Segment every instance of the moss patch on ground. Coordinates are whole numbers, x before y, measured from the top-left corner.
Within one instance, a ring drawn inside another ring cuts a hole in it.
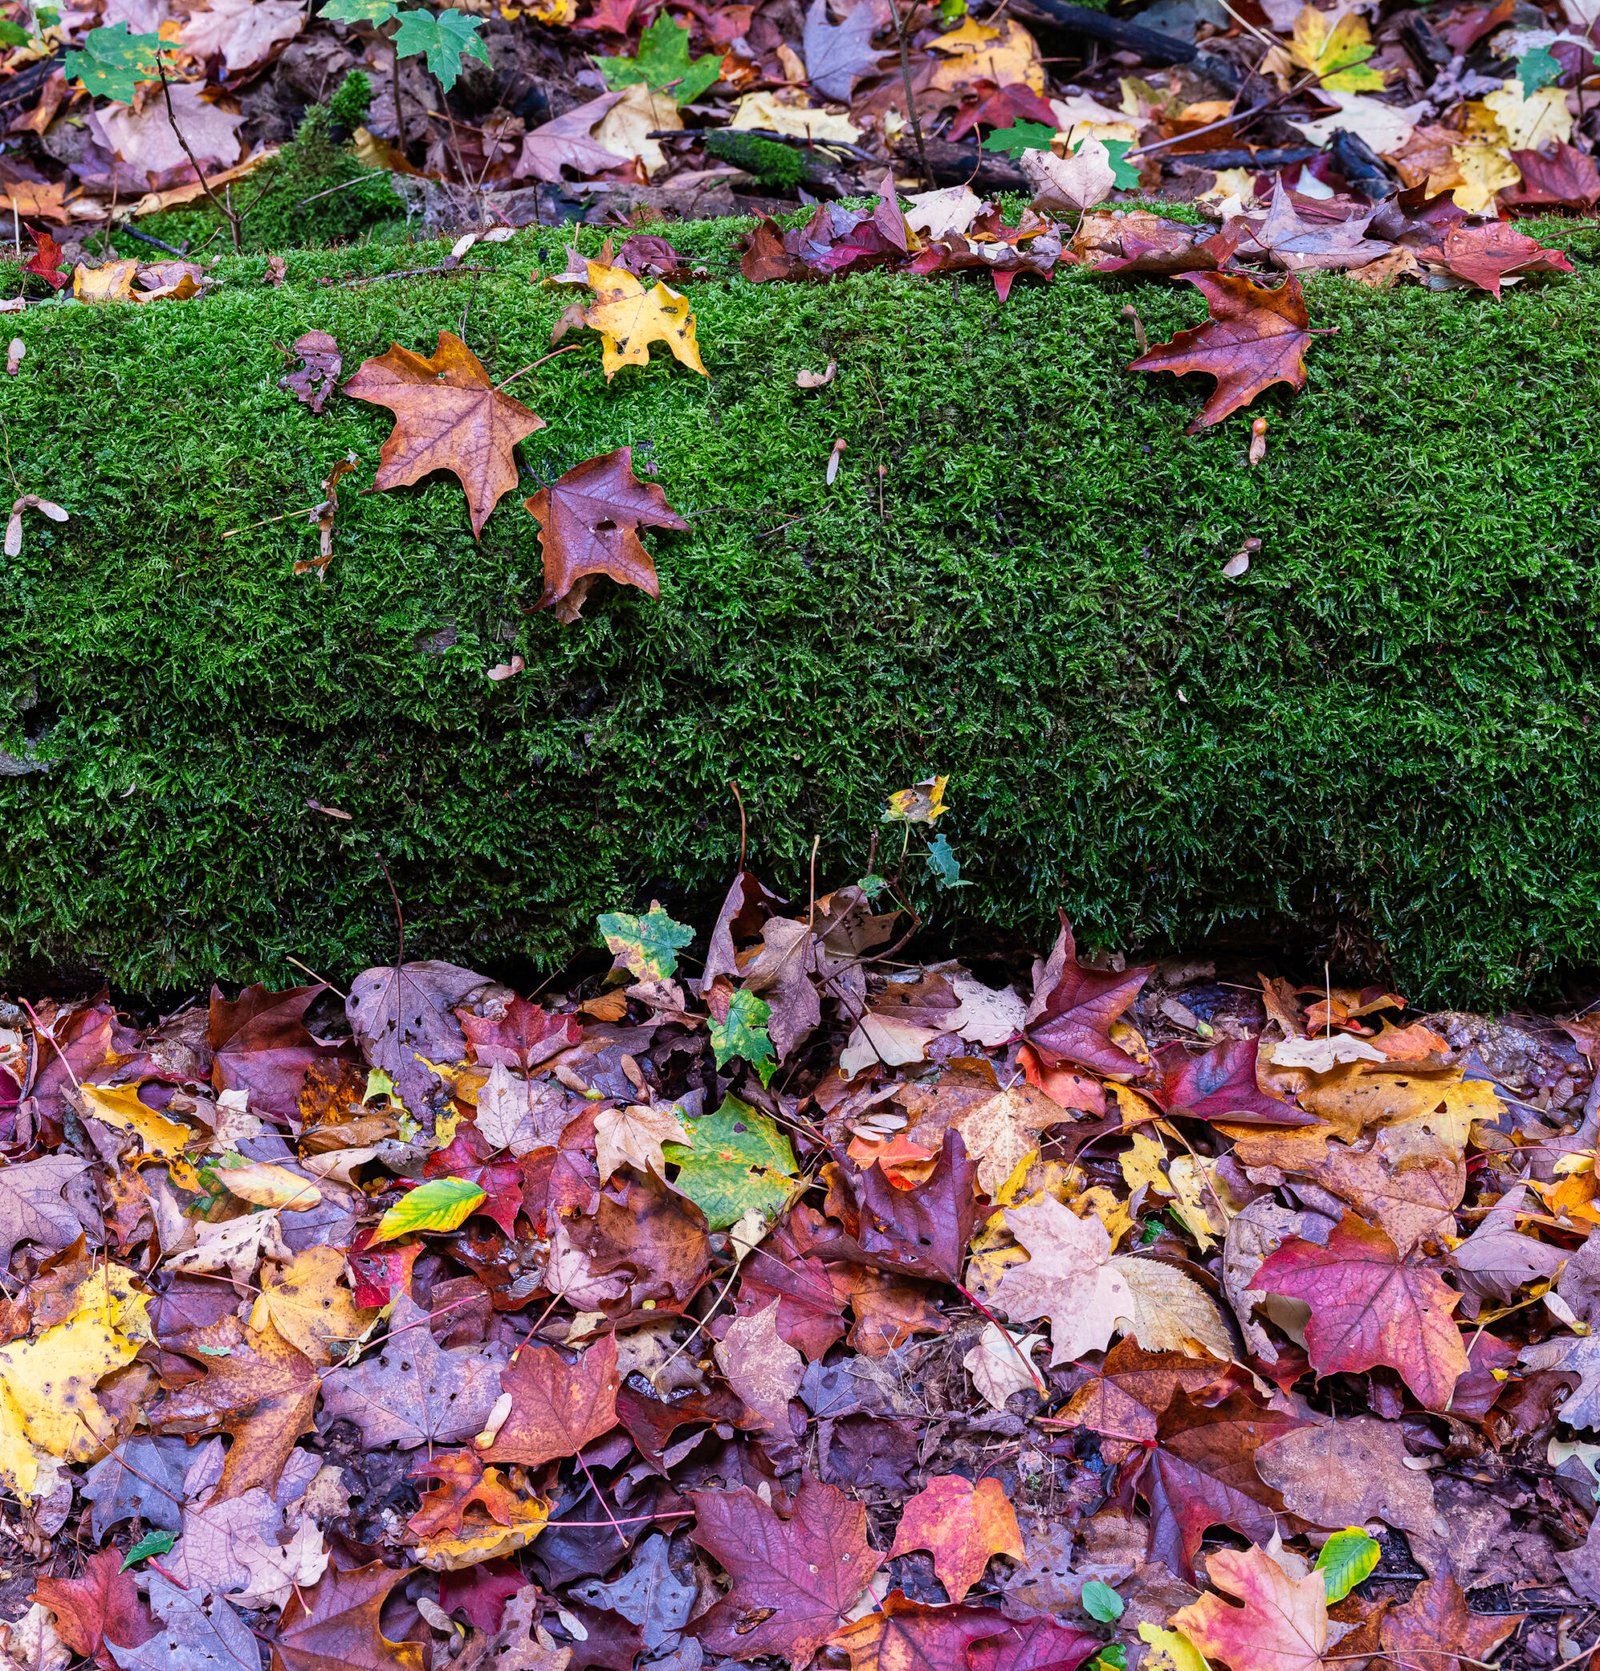
[[[1203,317],[1188,286],[1106,284],[1069,271],[998,303],[987,284],[869,275],[826,285],[751,286],[737,277],[728,222],[671,229],[711,275],[689,283],[709,381],[666,358],[605,383],[595,341],[521,379],[516,391],[549,423],[522,446],[523,482],[474,543],[454,478],[383,494],[345,493],[327,581],[292,575],[317,538],[302,519],[253,525],[318,498],[321,477],[348,448],[374,466],[390,416],[337,396],[319,419],[279,388],[286,344],[313,327],[338,337],[347,370],[396,341],[430,352],[439,328],[461,331],[497,379],[543,354],[565,296],[529,285],[564,259],[555,230],[472,250],[463,273],[350,286],[346,277],[440,261],[443,246],[291,253],[283,287],[263,285],[264,259],[225,260],[214,292],[186,305],[32,308],[15,326],[30,351],[0,397],[15,489],[59,500],[73,519],[61,528],[30,514],[21,556],[0,564],[0,752],[49,769],[0,777],[0,967],[34,957],[91,963],[134,986],[292,974],[288,954],[334,973],[393,955],[386,863],[407,910],[407,954],[551,963],[592,941],[595,912],[655,895],[687,912],[719,893],[738,854],[737,780],[750,816],[753,867],[803,902],[812,837],[820,837],[819,885],[859,875],[886,790],[944,771],[955,810],[944,823],[973,887],[921,896],[935,911],[1041,933],[1063,905],[1088,943],[1185,943],[1227,922],[1342,924],[1388,953],[1412,993],[1506,996],[1561,965],[1600,958],[1599,513],[1600,278],[1595,231],[1565,229],[1580,275],[1487,296],[1306,282],[1317,340],[1305,395],[1270,394],[1267,462],[1246,467],[1250,413],[1194,438],[1183,433],[1208,384],[1129,375],[1131,299],[1154,341]],[[693,530],[652,534],[661,602],[604,583],[572,628],[541,614],[538,531],[519,501],[586,457],[628,443]],[[833,357],[837,381],[807,393],[794,376]],[[1262,545],[1242,579],[1220,571],[1250,537]],[[515,650],[528,671],[502,684],[484,675]],[[837,482],[823,480],[834,438],[849,443]]]

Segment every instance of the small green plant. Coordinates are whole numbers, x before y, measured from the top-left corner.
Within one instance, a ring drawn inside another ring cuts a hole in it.
[[[983,150],[1001,154],[1018,155],[1030,150],[1050,150],[1056,131],[1051,125],[1021,119],[1010,128],[994,130],[983,142]]]
[[[663,13],[642,33],[637,54],[632,58],[602,56],[596,60],[611,89],[642,84],[657,92],[669,92],[680,106],[699,98],[721,75],[721,58],[713,52],[691,61],[688,50],[691,31]]]
[[[328,102],[327,109],[332,129],[351,134],[366,123],[372,98],[371,81],[363,71],[355,70],[348,74]]]
[[[732,129],[717,129],[704,134],[705,148],[710,155],[734,165],[766,185],[777,188],[792,188],[804,182],[807,174],[807,159],[799,149],[783,143]]]
[[[488,64],[488,52],[477,33],[483,21],[450,8],[436,13],[424,7],[402,9],[392,0],[328,0],[321,15],[336,21],[364,23],[378,29],[392,21],[398,25],[392,43],[396,59],[420,55],[443,90],[448,93],[459,78],[465,58],[470,56]]]

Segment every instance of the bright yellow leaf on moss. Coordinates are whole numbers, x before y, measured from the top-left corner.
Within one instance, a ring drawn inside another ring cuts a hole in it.
[[[1295,64],[1320,78],[1320,85],[1326,89],[1349,92],[1381,90],[1386,82],[1383,73],[1365,65],[1375,50],[1366,19],[1352,11],[1336,19],[1307,4],[1296,19],[1289,53]]]
[[[98,1268],[72,1292],[73,1310],[66,1320],[43,1330],[36,1339],[16,1341],[0,1350],[0,1477],[20,1498],[33,1496],[39,1483],[40,1456],[81,1462],[94,1459],[106,1448],[102,1440],[114,1440],[112,1425],[95,1396],[94,1387],[107,1375],[133,1361],[142,1345],[151,1338],[147,1298],[133,1287],[134,1272],[110,1262]]]
[[[73,270],[73,294],[76,299],[88,303],[134,300],[133,281],[140,263],[132,259],[107,263],[93,270],[80,262]]]
[[[660,282],[647,291],[639,278],[625,269],[591,261],[587,263],[588,281],[597,298],[583,313],[584,322],[601,334],[603,367],[608,381],[626,364],[647,365],[650,343],[662,340],[679,362],[706,377],[696,340],[696,322],[686,297]]]
[[[80,1088],[85,1112],[115,1129],[138,1138],[146,1156],[163,1161],[179,1160],[185,1147],[198,1133],[140,1102],[138,1085],[108,1086],[85,1084]]]

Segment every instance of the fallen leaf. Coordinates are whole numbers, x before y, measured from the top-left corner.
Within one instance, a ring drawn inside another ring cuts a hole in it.
[[[1187,330],[1137,358],[1128,369],[1184,375],[1195,371],[1214,377],[1217,386],[1189,427],[1190,434],[1213,425],[1251,402],[1269,387],[1282,382],[1297,390],[1305,386],[1304,355],[1312,336],[1299,282],[1293,275],[1278,289],[1266,288],[1241,275],[1183,273],[1176,276],[1197,286],[1206,298],[1211,318],[1203,325]]]
[[[1105,143],[1091,135],[1080,140],[1075,154],[1064,158],[1049,150],[1027,149],[1020,154],[1020,166],[1033,194],[1033,207],[1043,213],[1081,214],[1106,200],[1116,184],[1116,171]]]
[[[319,415],[337,386],[342,370],[342,358],[336,339],[325,331],[313,330],[303,334],[291,345],[303,362],[300,368],[280,379],[279,386],[294,393],[297,399]]]
[[[303,1594],[296,1590],[282,1612],[272,1644],[272,1671],[424,1671],[424,1650],[417,1641],[391,1641],[382,1634],[380,1614],[386,1596],[407,1574],[378,1562],[349,1570],[329,1569],[315,1588]]]
[[[713,1350],[717,1363],[729,1385],[752,1414],[773,1434],[785,1449],[792,1448],[793,1439],[788,1427],[788,1402],[798,1394],[806,1366],[802,1357],[777,1331],[780,1301],[775,1299],[763,1309],[735,1318]]]
[[[518,161],[510,177],[517,179],[530,177],[552,183],[560,183],[563,168],[570,168],[583,178],[626,165],[628,157],[608,149],[593,137],[594,130],[622,99],[622,93],[612,91],[600,95],[525,133]]]
[[[1382,1364],[1395,1369],[1426,1408],[1446,1409],[1457,1380],[1468,1368],[1467,1354],[1451,1314],[1460,1299],[1426,1263],[1401,1259],[1390,1237],[1348,1212],[1331,1233],[1326,1247],[1296,1238],[1286,1242],[1263,1263],[1254,1280],[1255,1287],[1305,1301],[1312,1308],[1305,1337],[1313,1368],[1320,1374],[1366,1370]]]
[[[871,45],[877,17],[872,6],[858,4],[846,14],[844,23],[835,27],[828,20],[828,0],[812,0],[804,18],[803,49],[806,71],[810,84],[822,97],[849,104],[856,80],[875,73],[880,55]]]
[[[510,1410],[498,1428],[490,1445],[480,1448],[484,1461],[512,1462],[531,1467],[572,1455],[617,1425],[616,1398],[619,1385],[616,1338],[609,1334],[569,1363],[554,1348],[522,1346],[499,1376],[502,1391],[511,1397]]]
[[[599,1182],[603,1185],[620,1166],[633,1165],[641,1171],[664,1176],[665,1164],[662,1148],[664,1143],[688,1144],[691,1138],[678,1118],[680,1111],[676,1106],[654,1107],[636,1104],[619,1109],[603,1109],[595,1117],[596,1158]]]
[[[1322,1671],[1328,1633],[1326,1589],[1319,1572],[1294,1579],[1262,1549],[1253,1547],[1243,1551],[1219,1550],[1208,1559],[1208,1579],[1218,1589],[1242,1603],[1238,1608],[1212,1594],[1174,1613],[1172,1621],[1204,1654],[1224,1660],[1234,1671]]]
[[[481,363],[461,339],[441,329],[435,353],[427,359],[395,343],[386,354],[365,360],[343,387],[349,397],[391,409],[397,421],[381,452],[375,488],[386,489],[415,483],[437,469],[455,474],[466,493],[475,538],[500,498],[517,484],[514,445],[544,425],[544,421],[515,399],[495,388]]]
[[[1502,280],[1509,275],[1537,272],[1574,272],[1573,264],[1564,253],[1541,245],[1537,240],[1502,222],[1469,225],[1460,222],[1446,229],[1441,254],[1436,262],[1428,251],[1422,252],[1424,261],[1470,283],[1500,299]]]
[[[933,1606],[908,1600],[900,1590],[891,1590],[878,1608],[845,1625],[832,1639],[830,1646],[848,1654],[850,1671],[939,1671],[976,1662],[968,1659],[975,1644],[986,1639],[1013,1633],[1016,1629],[1003,1613],[987,1608],[959,1606]]]
[[[665,1160],[679,1169],[675,1187],[703,1211],[712,1230],[726,1229],[738,1223],[745,1213],[753,1210],[768,1220],[774,1219],[795,1193],[798,1165],[791,1142],[771,1118],[731,1095],[715,1113],[685,1121],[687,1141],[662,1147]]]
[[[602,336],[602,364],[608,381],[625,365],[647,365],[650,342],[663,341],[679,362],[707,377],[696,341],[696,323],[686,298],[662,282],[647,290],[638,277],[626,268],[589,260],[586,264],[587,281],[597,300],[583,311],[583,322]]]
[[[798,1665],[806,1664],[849,1614],[877,1572],[880,1561],[867,1540],[865,1508],[835,1488],[804,1475],[785,1516],[750,1489],[686,1492],[697,1516],[690,1536],[731,1576],[733,1588],[695,1621],[697,1640],[709,1651],[747,1660],[771,1653]]]
[[[1042,1334],[1011,1335],[994,1323],[987,1323],[977,1343],[965,1354],[962,1361],[980,1395],[991,1408],[1004,1411],[1010,1397],[1019,1392],[1028,1391],[1038,1395],[1043,1382],[1033,1364],[1032,1351],[1047,1338]]]
[[[224,72],[229,76],[241,74],[265,63],[305,27],[306,11],[292,0],[211,0],[207,10],[192,12],[178,36],[198,60],[221,58]]]
[[[333,1355],[361,1338],[371,1319],[371,1311],[356,1304],[352,1290],[344,1284],[345,1257],[336,1247],[314,1246],[300,1251],[283,1270],[264,1277],[251,1317],[252,1326],[262,1330],[269,1319],[279,1335],[316,1364],[326,1365]]]
[[[1484,1663],[1517,1629],[1525,1616],[1515,1612],[1484,1616],[1470,1612],[1460,1584],[1448,1567],[1420,1584],[1406,1603],[1387,1614],[1379,1627],[1381,1645],[1397,1671],[1466,1671],[1467,1667]]]
[[[654,563],[637,535],[642,525],[685,531],[689,526],[670,506],[660,485],[641,482],[633,472],[631,446],[580,463],[527,501],[526,508],[539,524],[546,586],[540,607],[554,607],[558,621],[576,621],[596,578],[603,574],[622,584],[637,586],[653,598],[661,596]]]
[[[404,1292],[396,1300],[388,1324],[388,1337],[377,1354],[331,1377],[323,1390],[323,1410],[331,1418],[353,1421],[369,1449],[396,1445],[405,1450],[426,1443],[454,1443],[473,1438],[483,1429],[500,1393],[503,1350],[477,1346],[445,1351],[436,1343],[428,1323],[428,1313]]]
[[[951,1602],[961,1602],[983,1575],[992,1556],[1005,1555],[1020,1562],[1026,1558],[1021,1532],[1004,1487],[992,1477],[975,1482],[958,1475],[937,1475],[905,1506],[888,1559],[920,1549],[931,1552],[935,1571]]]
[[[239,133],[245,117],[207,99],[202,84],[178,82],[169,87],[173,118],[170,122],[163,97],[146,99],[141,108],[115,103],[98,107],[88,120],[91,130],[98,128],[108,149],[115,151],[131,167],[150,176],[190,168],[190,153],[202,169],[209,163],[226,169],[240,160],[243,148]],[[174,124],[187,143],[188,149],[178,139]]]
[[[1429,1545],[1446,1531],[1437,1508],[1429,1475],[1407,1465],[1411,1459],[1397,1425],[1364,1415],[1299,1429],[1269,1443],[1255,1454],[1260,1478],[1280,1493],[1289,1512],[1318,1526],[1337,1528],[1378,1520]]]
[[[16,1246],[27,1242],[52,1252],[66,1249],[78,1236],[94,1228],[98,1217],[88,1163],[72,1155],[44,1155],[35,1159],[0,1167],[0,1268],[8,1268]]]
[[[487,983],[475,972],[450,963],[432,960],[379,966],[365,971],[353,981],[345,1012],[367,1063],[388,1073],[408,1109],[421,1110],[440,1079],[427,1064],[459,1062],[466,1053],[466,1039],[454,1010]]]
[[[120,1570],[121,1554],[109,1547],[90,1555],[79,1578],[61,1579],[42,1575],[36,1580],[35,1599],[55,1615],[57,1633],[73,1653],[92,1659],[101,1667],[110,1668],[118,1664],[111,1651],[112,1647],[133,1648],[150,1639],[156,1628],[131,1576]]]
[[[1072,928],[1063,915],[1060,935],[1038,982],[1026,1019],[1026,1036],[1052,1063],[1073,1062],[1102,1074],[1140,1073],[1141,1065],[1110,1039],[1110,1028],[1130,1007],[1153,969],[1141,966],[1117,972],[1095,969],[1078,961]]]

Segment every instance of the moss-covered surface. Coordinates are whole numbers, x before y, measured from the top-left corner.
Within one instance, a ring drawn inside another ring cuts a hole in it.
[[[386,862],[407,910],[407,954],[553,960],[591,939],[595,911],[655,894],[685,910],[721,891],[739,847],[733,779],[750,814],[753,866],[803,901],[813,836],[821,885],[859,875],[885,791],[937,770],[951,775],[949,833],[974,885],[933,905],[1036,933],[1065,905],[1089,942],[1190,942],[1222,922],[1342,921],[1389,950],[1412,992],[1506,995],[1561,964],[1600,957],[1599,279],[1595,231],[1565,229],[1581,275],[1487,297],[1307,281],[1317,341],[1305,395],[1270,394],[1267,462],[1247,468],[1248,415],[1190,438],[1202,384],[1129,375],[1131,298],[1154,341],[1203,314],[1188,286],[1023,281],[1003,307],[986,284],[867,276],[821,286],[750,286],[731,274],[728,224],[674,230],[714,271],[690,284],[709,381],[666,358],[605,384],[593,341],[522,379],[516,389],[549,423],[520,449],[527,493],[588,456],[628,442],[693,529],[654,534],[661,602],[603,583],[575,627],[542,614],[536,525],[509,496],[474,544],[454,479],[382,494],[346,493],[327,581],[291,573],[317,536],[301,519],[251,526],[318,497],[318,482],[347,447],[373,465],[389,415],[339,397],[319,419],[278,388],[284,345],[314,326],[338,336],[348,369],[396,340],[429,351],[438,329],[461,330],[497,378],[542,355],[564,297],[527,282],[562,259],[555,231],[473,250],[462,275],[329,287],[353,272],[437,262],[441,247],[291,254],[286,286],[264,287],[262,259],[223,262],[216,291],[186,305],[33,308],[16,325],[30,353],[0,397],[16,490],[59,499],[73,516],[62,529],[30,513],[22,556],[0,564],[0,749],[50,770],[0,778],[0,967],[35,956],[92,962],[132,985],[289,973],[286,954],[334,972],[393,953]],[[808,394],[794,375],[834,357],[837,381]],[[1249,537],[1262,545],[1242,579],[1220,570]],[[484,673],[516,650],[528,671],[502,684]],[[849,443],[837,482],[823,480],[834,438]]]

